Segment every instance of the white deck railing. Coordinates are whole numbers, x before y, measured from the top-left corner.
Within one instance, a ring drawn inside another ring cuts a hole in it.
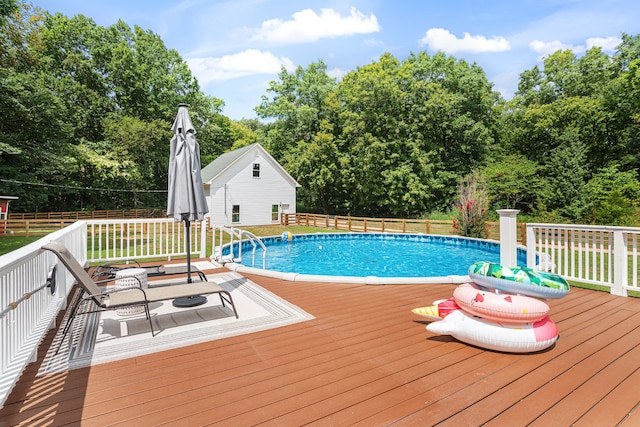
[[[186,255],[185,230],[184,223],[168,219],[131,220],[100,220],[78,221],[72,225],[48,235],[22,248],[0,257],[0,407],[2,406],[25,367],[36,359],[38,346],[47,331],[55,327],[55,320],[59,311],[66,308],[67,297],[73,286],[73,278],[62,265],[58,265],[56,256],[40,247],[51,241],[61,241],[80,263],[88,267],[91,262],[104,262],[152,258],[169,259]],[[201,258],[206,257],[206,229],[204,222],[194,221],[191,225],[191,252]],[[56,291],[52,294],[44,284],[53,265],[57,266],[55,271]]]
[[[535,257],[541,255],[549,260],[545,263],[548,270],[561,275],[569,280],[600,285],[608,288],[613,295],[627,296],[629,290],[640,291],[638,280],[638,263],[639,253],[638,248],[640,228],[630,227],[596,226],[561,224],[527,224],[527,265],[532,267],[536,264]]]
[[[2,312],[0,319],[0,407],[3,403],[28,363],[35,361],[39,344],[48,329],[55,327],[55,318],[60,310],[66,308],[66,297],[73,284],[73,278],[63,267],[57,267],[55,272],[56,290],[52,293],[50,288],[41,286],[46,283],[52,266],[57,264],[57,258],[51,253],[40,249],[42,245],[53,240],[63,242],[80,262],[86,262],[86,223],[78,222],[17,250],[0,257],[0,301]]]
[[[87,221],[88,241],[88,261],[93,262],[120,261],[135,259],[152,258],[165,258],[170,259],[177,256],[185,256],[187,252],[185,235],[186,231],[184,223],[170,219],[100,220]],[[191,254],[196,254],[203,259],[206,255],[206,223],[202,221],[191,221],[190,232]]]

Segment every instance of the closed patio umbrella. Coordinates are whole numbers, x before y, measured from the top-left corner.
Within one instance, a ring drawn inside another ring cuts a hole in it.
[[[195,137],[195,130],[189,115],[187,104],[180,104],[177,115],[172,127],[174,134],[170,143],[170,159],[168,175],[168,201],[167,214],[177,221],[185,221],[185,235],[187,251],[187,281],[191,284],[191,260],[190,231],[191,221],[204,219],[204,216],[208,211],[201,174],[200,149]],[[202,296],[173,301],[175,306],[193,306],[202,304],[206,302],[206,298]]]

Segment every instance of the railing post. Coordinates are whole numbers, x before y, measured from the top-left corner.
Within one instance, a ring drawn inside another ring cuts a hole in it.
[[[526,229],[526,236],[527,258],[527,267],[531,268],[535,268],[536,264],[536,247],[535,230],[533,226],[527,226]]]
[[[500,264],[507,267],[513,267],[517,266],[517,235],[516,231],[517,217],[519,210],[513,209],[504,209],[496,211],[500,214]]]
[[[628,274],[628,252],[626,234],[621,230],[615,230],[613,234],[614,238],[613,247],[613,263],[614,273],[613,282],[611,285],[611,294],[619,296],[627,296]],[[611,258],[608,262],[612,262]]]
[[[204,258],[206,257],[207,235],[207,225],[209,218],[210,217],[205,217],[200,223],[200,255],[199,253],[200,258]]]

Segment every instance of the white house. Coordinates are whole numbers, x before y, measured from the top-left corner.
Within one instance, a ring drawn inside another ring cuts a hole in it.
[[[258,142],[223,154],[201,170],[212,225],[232,226],[265,225],[279,222],[280,213],[296,213],[296,189],[300,186],[268,152]]]

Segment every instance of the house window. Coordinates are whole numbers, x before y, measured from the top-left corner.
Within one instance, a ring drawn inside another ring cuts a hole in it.
[[[275,204],[273,205],[272,206],[272,221],[277,221],[279,218],[279,205]]]
[[[258,163],[254,163],[253,166],[253,177],[257,177],[256,178],[260,177],[260,164]]]
[[[240,206],[238,205],[233,205],[232,210],[232,221],[233,223],[237,223],[240,222]]]

